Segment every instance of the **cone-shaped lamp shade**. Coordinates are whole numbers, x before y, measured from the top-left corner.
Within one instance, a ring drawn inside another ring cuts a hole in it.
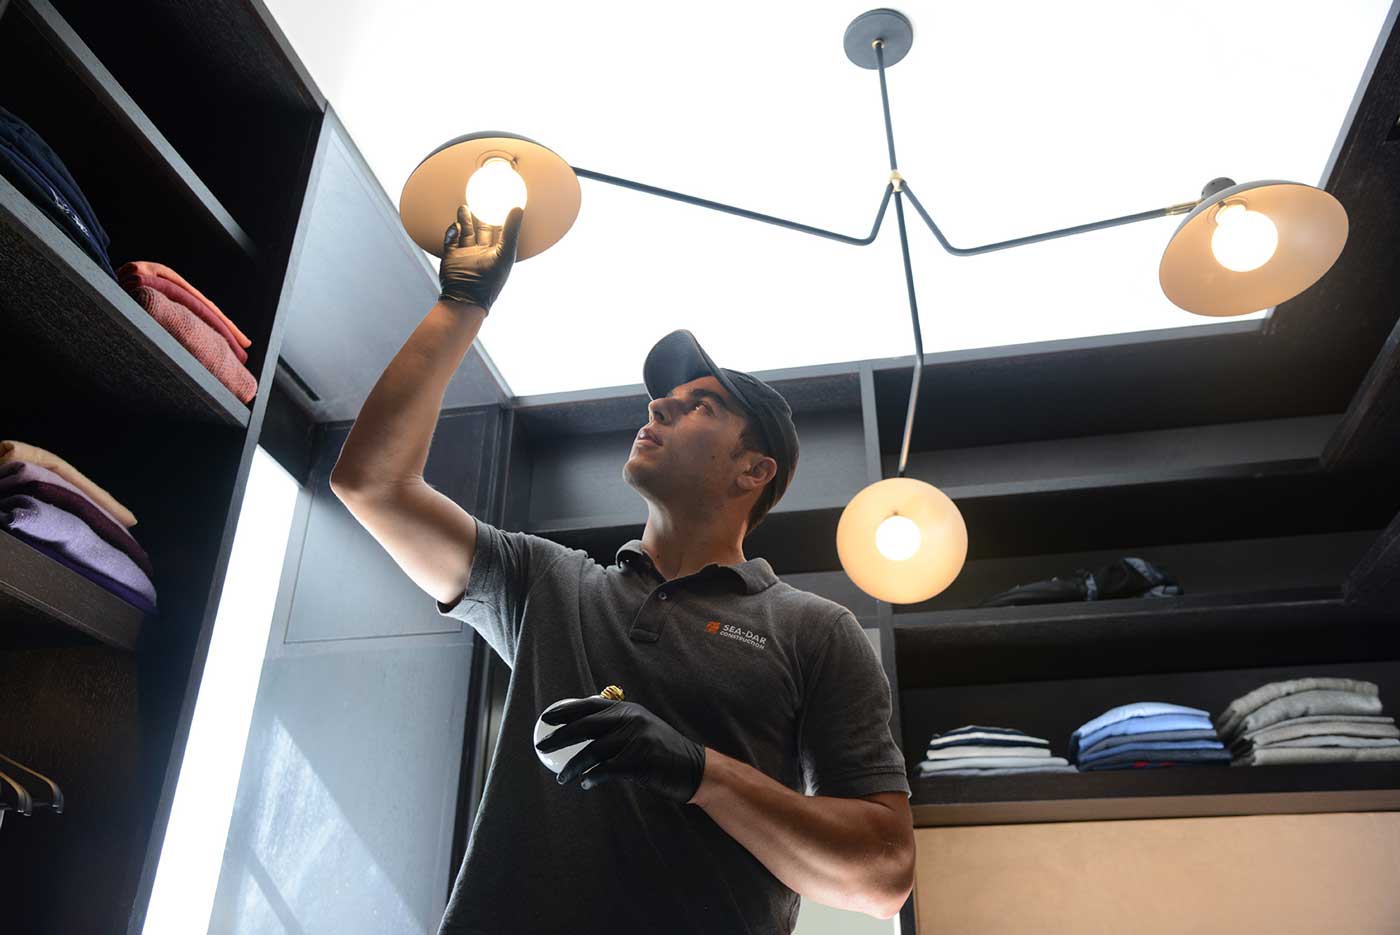
[[[838,556],[847,575],[863,591],[880,600],[900,604],[917,603],[940,593],[956,578],[965,561],[968,543],[966,525],[956,505],[938,488],[913,478],[898,477],[882,480],[861,490],[847,505],[840,518],[837,531]]]
[[[569,164],[549,149],[529,139],[497,130],[464,135],[441,145],[418,165],[405,183],[398,207],[404,227],[416,244],[436,256],[441,256],[445,230],[455,221],[458,207],[465,201],[469,178],[492,159],[505,158],[525,184],[527,200],[517,250],[517,261],[542,252],[563,237],[577,218],[581,196],[578,180]]]
[[[1345,209],[1330,193],[1309,185],[1282,181],[1262,181],[1234,185],[1208,196],[1188,214],[1168,244],[1159,267],[1159,282],[1168,299],[1184,310],[1207,316],[1234,316],[1270,308],[1301,293],[1319,279],[1336,261],[1349,233]],[[1257,214],[1269,220],[1277,239],[1271,252],[1268,248],[1273,234]],[[1230,242],[1237,237],[1246,238],[1246,242]],[[1241,204],[1250,214],[1234,209]],[[1233,229],[1222,230],[1222,221]]]

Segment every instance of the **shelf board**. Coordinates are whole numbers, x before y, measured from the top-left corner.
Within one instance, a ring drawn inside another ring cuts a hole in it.
[[[8,353],[23,351],[27,360],[38,352],[62,364],[63,385],[86,378],[117,399],[181,418],[247,428],[250,410],[184,347],[133,300],[75,244],[5,179],[0,177],[0,310],[4,315]]]
[[[1336,588],[1312,588],[1240,594],[1211,594],[897,614],[893,615],[901,689],[936,686],[1092,676],[1111,670],[1113,657],[1131,661],[1138,672],[1200,668],[1202,645],[1210,646],[1210,667],[1223,668],[1238,662],[1256,666],[1284,662],[1299,655],[1298,647],[1308,647],[1307,657],[1324,661],[1318,651],[1336,661],[1394,656],[1400,648],[1400,611],[1386,607],[1347,605]]]
[[[258,255],[252,239],[68,24],[46,0],[13,0],[14,10],[23,14],[60,55],[93,96],[149,159],[151,169],[161,174],[172,188],[199,213],[209,228],[232,242],[251,259]]]
[[[1179,471],[1149,471],[1049,478],[1031,482],[945,487],[944,492],[958,504],[969,529],[969,560],[1117,549],[1130,543],[1135,547],[1343,532],[1384,527],[1400,508],[1400,488],[1382,471],[1335,474],[1321,470],[1314,458],[1227,465]],[[776,508],[746,542],[746,554],[767,557],[779,574],[840,568],[834,535],[847,500],[838,498],[826,503],[808,501],[799,509]],[[645,520],[644,510],[633,513],[544,518],[529,525],[526,530],[590,552],[596,559],[629,528],[640,529]]]
[[[915,826],[969,825],[1342,811],[1400,810],[1400,763],[1344,763],[1254,767],[1173,767],[1145,770],[1011,776],[922,778],[911,779]]]
[[[116,647],[131,650],[137,646],[145,616],[143,611],[12,535],[0,531],[0,626],[0,644],[7,645],[62,641],[76,631]]]

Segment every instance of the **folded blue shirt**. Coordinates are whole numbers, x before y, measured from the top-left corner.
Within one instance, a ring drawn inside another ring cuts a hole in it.
[[[1150,741],[1103,748],[1096,751],[1083,753],[1078,758],[1079,764],[1089,764],[1117,756],[1135,755],[1135,759],[1174,759],[1174,755],[1168,755],[1162,751],[1208,750],[1224,750],[1224,745],[1218,740],[1167,741]]]
[[[1174,763],[1183,764],[1208,765],[1212,764],[1227,765],[1231,762],[1232,754],[1227,750],[1205,749],[1207,750],[1151,751],[1126,751],[1114,750],[1112,756],[1108,756],[1090,763],[1080,763],[1079,768],[1083,771],[1090,771],[1133,767],[1139,763],[1154,766],[1166,765]]]
[[[1221,740],[1214,728],[1196,728],[1177,730],[1151,731],[1142,733],[1107,736],[1091,745],[1080,744],[1079,756],[1086,755],[1103,749],[1130,744],[1136,745],[1145,742],[1154,741]]]
[[[1071,755],[1075,755],[1081,746],[1087,747],[1103,737],[1118,734],[1145,732],[1149,730],[1184,729],[1199,727],[1213,727],[1208,711],[1162,702],[1138,702],[1113,708],[1087,722],[1071,734],[1069,746]],[[1182,717],[1182,721],[1169,726],[1165,720],[1153,722],[1149,728],[1141,723],[1155,717],[1168,715]],[[1131,726],[1121,726],[1116,731],[1109,728],[1131,721]]]
[[[1160,732],[1167,730],[1205,730],[1213,728],[1208,716],[1173,714],[1163,714],[1133,718],[1107,725],[1092,733],[1083,735],[1078,738],[1071,737],[1070,748],[1071,754],[1077,756],[1080,750],[1087,750],[1108,737]]]

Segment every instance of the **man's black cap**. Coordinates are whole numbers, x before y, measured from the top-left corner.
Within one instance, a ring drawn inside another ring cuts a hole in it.
[[[764,490],[768,498],[765,512],[776,504],[787,488],[795,471],[799,452],[798,440],[789,404],[776,389],[747,373],[718,367],[688,330],[681,329],[672,332],[658,341],[649,352],[644,364],[644,383],[651,399],[667,396],[675,387],[706,375],[713,376],[753,418],[767,446],[766,453],[777,462],[777,474]]]

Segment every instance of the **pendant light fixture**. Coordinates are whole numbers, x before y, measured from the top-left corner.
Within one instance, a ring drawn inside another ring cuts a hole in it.
[[[1348,236],[1348,220],[1345,210],[1333,195],[1315,187],[1290,182],[1270,181],[1236,184],[1226,177],[1210,181],[1202,191],[1202,201],[1186,216],[1165,250],[1159,268],[1159,281],[1168,299],[1185,310],[1208,316],[1232,316],[1270,308],[1296,295],[1315,283],[1337,260]]]
[[[837,525],[837,550],[843,567],[856,585],[878,600],[904,604],[923,602],[945,589],[958,575],[968,550],[967,528],[954,502],[933,485],[905,476],[924,358],[904,211],[906,198],[945,251],[955,256],[971,256],[1163,217],[1186,215],[1164,251],[1158,277],[1165,296],[1184,310],[1206,316],[1233,316],[1269,308],[1305,291],[1334,264],[1347,238],[1346,211],[1332,195],[1313,186],[1279,180],[1237,184],[1223,177],[1206,184],[1199,200],[973,247],[957,247],[949,242],[898,170],[885,72],[912,48],[913,26],[901,12],[884,8],[868,11],[851,22],[842,38],[845,55],[856,66],[878,72],[890,170],[869,235],[847,235],[573,166],[540,144],[516,135],[499,132],[474,133],[451,140],[431,152],[409,177],[400,199],[400,213],[409,235],[424,249],[440,257],[443,235],[464,200],[483,223],[498,225],[511,205],[526,204],[517,259],[530,257],[555,244],[568,230],[580,210],[579,177],[857,246],[875,241],[890,201],[894,201],[915,343],[912,381],[896,476],[869,485],[850,500]]]
[[[423,249],[441,258],[445,230],[455,221],[458,207],[466,202],[479,222],[493,226],[501,225],[511,207],[525,207],[517,249],[517,261],[534,256],[560,240],[577,218],[581,196],[575,171],[556,153],[528,138],[496,130],[466,134],[442,144],[420,162],[405,183],[399,203],[400,216],[409,236]]]

